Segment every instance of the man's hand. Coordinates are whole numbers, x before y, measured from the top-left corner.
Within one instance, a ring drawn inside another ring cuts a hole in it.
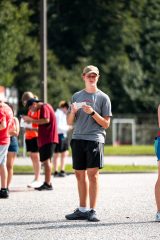
[[[75,113],[78,111],[78,107],[77,107],[76,103],[77,102],[71,104],[71,113],[77,114]]]
[[[84,105],[82,108],[85,113],[90,114],[94,111],[92,107],[88,105]]]

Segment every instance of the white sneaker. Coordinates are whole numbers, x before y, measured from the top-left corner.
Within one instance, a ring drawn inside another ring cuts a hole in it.
[[[160,222],[160,212],[157,212],[155,221]]]
[[[28,183],[27,187],[32,188],[36,188],[41,186],[42,184],[42,182],[40,181],[34,180],[29,184]]]

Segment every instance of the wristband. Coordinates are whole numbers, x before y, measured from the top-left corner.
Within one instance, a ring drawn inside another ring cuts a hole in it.
[[[92,116],[96,113],[95,112],[94,110],[91,114],[88,115]]]

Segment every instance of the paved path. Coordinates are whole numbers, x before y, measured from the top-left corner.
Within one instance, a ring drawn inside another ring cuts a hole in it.
[[[101,219],[99,223],[91,223],[87,221],[68,221],[63,217],[77,207],[77,185],[74,175],[70,175],[65,178],[57,178],[53,179],[54,191],[39,192],[32,190],[27,190],[26,185],[32,180],[33,176],[19,175],[14,176],[9,199],[0,199],[0,240],[55,240],[59,239],[70,240],[129,240],[160,240],[160,223],[154,222],[156,208],[154,197],[154,186],[157,175],[155,174],[100,174],[100,194],[97,209],[98,214]]]
[[[105,164],[120,165],[155,165],[153,166],[157,165],[157,161],[155,156],[108,156],[104,158],[104,160]],[[15,161],[15,165],[32,165],[30,158],[26,157],[20,157]],[[66,163],[72,163],[72,161],[71,157],[68,157]]]

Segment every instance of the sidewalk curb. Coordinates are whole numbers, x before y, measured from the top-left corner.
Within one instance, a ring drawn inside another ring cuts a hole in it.
[[[126,172],[110,172],[104,171],[106,172],[100,172],[100,175],[109,174],[150,174],[157,173],[157,171],[153,171],[145,172],[141,171],[137,172],[128,172],[130,171]],[[34,173],[19,172],[17,174],[15,171],[14,175],[34,175]],[[67,176],[66,177],[70,175],[72,175],[75,173],[71,172],[67,172]],[[60,179],[64,177],[56,177],[57,180],[57,178]],[[40,174],[43,175],[45,174]],[[54,176],[53,178],[55,178]]]

